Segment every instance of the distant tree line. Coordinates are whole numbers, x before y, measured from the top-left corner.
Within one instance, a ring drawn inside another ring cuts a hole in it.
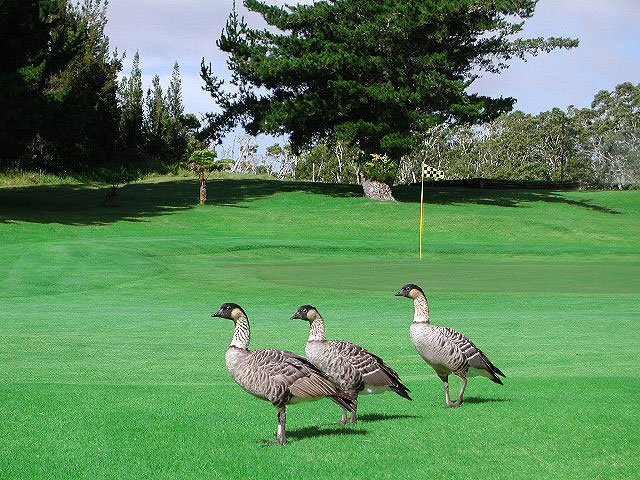
[[[143,170],[156,170],[187,159],[192,151],[201,147],[195,136],[200,124],[194,115],[185,113],[182,98],[180,72],[176,62],[166,94],[162,91],[159,77],[154,77],[152,88],[144,94],[138,53],[134,58],[132,74],[120,82],[118,78],[123,58],[117,51],[111,52],[108,38],[105,33],[107,0],[86,0],[78,4],[67,0],[0,0],[0,41],[2,56],[0,62],[0,170],[12,169],[37,170],[61,174],[95,174],[117,180]]]
[[[424,132],[421,147],[402,159],[396,181],[404,183],[418,180],[419,165],[424,161],[445,171],[449,178],[489,178],[556,181],[577,181],[586,186],[602,187],[613,186],[621,189],[640,185],[640,84],[622,83],[612,91],[601,91],[596,94],[590,108],[578,108],[571,106],[565,111],[559,108],[533,115],[517,111],[501,115],[493,121],[476,126],[437,126]]]
[[[517,180],[576,181],[585,186],[627,188],[640,186],[640,84],[622,83],[612,91],[603,90],[596,94],[590,108],[578,108],[571,106],[564,110],[557,108],[534,115],[516,111],[503,114],[491,121],[476,125],[454,125],[440,124],[420,133],[421,142],[401,159],[394,182],[400,184],[420,181],[421,166],[423,162],[443,170],[449,179],[488,178]],[[264,158],[256,156],[256,148],[246,137],[240,143],[240,154],[235,165],[236,171],[269,174],[280,178],[341,183],[361,183],[363,165],[361,150],[354,145],[332,139],[322,140],[311,148],[295,154],[291,145],[269,147]]]

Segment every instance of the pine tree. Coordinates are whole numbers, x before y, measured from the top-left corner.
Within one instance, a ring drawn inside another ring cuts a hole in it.
[[[167,147],[167,161],[172,163],[186,161],[194,150],[203,148],[202,143],[195,138],[196,131],[201,126],[195,115],[191,114],[185,115],[182,97],[182,81],[177,61],[174,65],[172,74],[165,101],[167,109],[166,125],[164,137]]]
[[[51,4],[47,7],[34,0],[1,0],[0,5],[0,89],[0,168],[17,166],[25,155],[29,145],[40,130],[42,122],[42,112],[47,104],[43,90],[46,79],[46,68],[48,49],[51,39],[52,20],[56,12]]]
[[[174,119],[180,119],[184,113],[184,107],[182,101],[182,82],[179,68],[179,64],[175,62],[166,98],[166,104],[169,116]]]
[[[228,63],[233,72],[234,93],[223,90],[223,82],[202,62],[202,76],[221,112],[208,114],[209,124],[204,134],[215,141],[240,122],[250,134],[268,133],[278,135],[289,133],[292,145],[298,149],[310,146],[320,138],[331,137],[357,145],[362,152],[363,167],[370,163],[373,154],[382,154],[394,160],[388,164],[397,168],[400,158],[416,146],[416,134],[440,123],[476,123],[489,120],[512,108],[514,98],[494,98],[469,93],[468,88],[482,71],[497,72],[507,67],[508,59],[578,45],[576,40],[559,38],[513,39],[522,29],[525,20],[533,15],[537,0],[332,0],[303,5],[279,7],[260,0],[245,0],[246,9],[261,15],[270,28],[252,28],[233,10],[217,45],[229,54]],[[392,181],[394,172],[373,168],[384,177],[371,179]],[[376,190],[390,196],[389,188],[379,184]]]
[[[53,51],[59,50],[61,58],[67,55],[67,45],[75,43],[80,47],[64,70],[53,76],[46,86],[46,94],[55,108],[48,114],[46,128],[41,134],[47,144],[48,154],[52,158],[49,170],[82,171],[94,170],[105,167],[109,168],[115,152],[120,114],[117,100],[118,74],[123,67],[116,51],[112,56],[109,46],[109,39],[105,33],[107,0],[86,0],[77,6],[69,2],[60,2],[62,21],[52,33]]]
[[[81,3],[64,0],[0,0],[0,43],[3,47],[0,62],[0,150],[0,157],[10,158],[11,165],[57,172],[85,172],[106,166],[114,153],[119,111],[116,98],[117,77],[122,65],[116,53],[112,56],[109,49],[109,40],[105,33],[107,0],[85,0]]]
[[[163,94],[160,77],[156,73],[152,80],[152,88],[147,91],[147,123],[149,131],[156,135],[162,135],[165,125],[165,119],[167,115],[167,110]]]
[[[124,148],[128,150],[135,150],[142,147],[144,138],[143,133],[143,97],[142,74],[140,66],[140,56],[138,51],[134,56],[130,77],[124,77],[120,83],[119,94],[119,98],[121,111],[120,128],[121,141]]]
[[[160,77],[154,74],[152,81],[152,88],[148,89],[145,100],[146,107],[145,128],[147,139],[147,148],[149,153],[159,161],[164,162],[167,151],[167,147],[164,136],[166,131],[168,116],[162,89]]]

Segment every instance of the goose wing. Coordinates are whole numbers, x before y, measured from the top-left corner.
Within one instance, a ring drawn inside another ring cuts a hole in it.
[[[338,387],[323,373],[304,357],[287,351],[279,350],[253,350],[252,355],[253,364],[265,373],[268,385],[266,390],[267,398],[276,405],[285,405],[295,399],[302,400],[312,400],[327,396],[340,405],[348,409],[353,409],[352,404],[344,392]]]
[[[486,371],[491,374],[491,378],[494,382],[502,384],[501,380],[497,376],[499,375],[506,378],[505,374],[493,364],[487,356],[467,337],[461,333],[449,327],[442,327],[444,336],[457,347],[464,356],[469,366],[476,369]]]
[[[348,360],[361,373],[364,383],[375,386],[388,386],[402,396],[410,399],[407,393],[410,390],[403,384],[396,371],[384,362],[383,359],[360,346],[350,342],[338,340],[330,341],[331,349],[337,354]]]

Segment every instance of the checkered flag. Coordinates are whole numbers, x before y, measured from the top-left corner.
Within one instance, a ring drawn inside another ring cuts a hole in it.
[[[423,165],[423,178],[430,178],[434,180],[440,180],[445,179],[445,175],[443,171],[439,170],[434,167],[424,164]]]

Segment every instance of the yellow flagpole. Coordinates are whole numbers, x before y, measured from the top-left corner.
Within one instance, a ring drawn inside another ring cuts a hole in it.
[[[422,167],[421,185],[420,212],[420,225],[419,230],[420,234],[419,247],[419,251],[420,261],[422,261],[423,230],[424,228],[424,161]]]

